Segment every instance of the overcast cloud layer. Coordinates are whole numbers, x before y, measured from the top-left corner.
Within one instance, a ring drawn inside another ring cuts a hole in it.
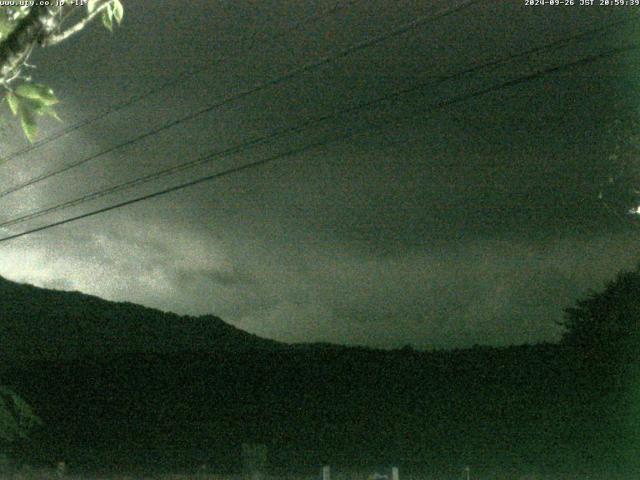
[[[412,344],[422,348],[557,341],[562,309],[638,261],[638,228],[624,209],[638,177],[633,162],[624,168],[625,151],[610,157],[633,129],[639,91],[637,53],[633,51],[462,102],[449,108],[417,116],[414,112],[440,101],[630,43],[639,31],[631,23],[510,64],[432,86],[359,115],[340,116],[315,128],[140,188],[4,231],[20,231],[186,180],[351,131],[358,135],[269,165],[0,245],[0,274],[7,278],[190,314],[214,313],[236,326],[267,337],[296,342],[322,341],[390,347]],[[156,87],[185,71],[208,66],[201,74],[187,75],[174,87],[156,92],[144,101],[0,167],[2,189],[100,150],[321,57],[441,9],[451,8],[451,2],[346,2],[334,10],[331,2],[191,2],[188,9],[182,3],[129,1],[124,26],[111,35],[97,26],[35,59],[37,75],[63,97],[62,114],[66,126]],[[6,219],[169,166],[255,136],[382,95],[626,18],[631,12],[623,9],[551,8],[525,9],[520,2],[486,2],[301,75],[66,173],[3,198],[0,219]],[[10,124],[4,134],[4,153],[25,147]],[[62,127],[46,125],[44,136]]]

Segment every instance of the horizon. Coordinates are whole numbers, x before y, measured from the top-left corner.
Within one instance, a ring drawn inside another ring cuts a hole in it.
[[[235,480],[435,480],[628,480],[640,478],[640,96],[640,0],[225,0],[77,0],[0,6],[0,129],[0,480],[167,478]],[[382,479],[380,466],[400,468]]]
[[[640,30],[628,8],[525,8],[520,0],[451,3],[438,0],[406,3],[316,0],[292,4],[280,1],[182,4],[129,0],[125,21],[111,34],[97,21],[61,47],[34,51],[34,78],[55,90],[62,123],[39,121],[41,144],[30,144],[13,121],[4,126],[0,171],[0,234],[11,236],[272,157],[274,161],[2,243],[0,247],[0,274],[12,279],[190,315],[214,314],[240,329],[284,342],[332,342],[394,348],[410,343],[422,347],[523,344],[558,340],[563,309],[638,261],[637,180],[635,130],[640,121],[633,91],[640,90],[640,52],[627,44]],[[224,151],[211,162],[177,168],[203,155]],[[93,198],[95,194],[129,182],[135,186]],[[174,174],[152,177],[169,168]],[[151,174],[153,181],[134,183]]]
[[[391,352],[409,349],[414,352],[427,353],[433,353],[484,348],[507,349],[513,347],[519,347],[553,345],[560,346],[560,337],[554,341],[548,341],[544,340],[533,343],[507,344],[502,345],[477,343],[470,345],[440,347],[431,345],[421,347],[408,343],[397,346],[381,346],[361,344],[353,344],[323,341],[310,341],[286,342],[261,336],[234,326],[223,318],[213,313],[207,313],[199,315],[182,314],[145,305],[131,302],[127,300],[120,301],[107,299],[94,294],[90,294],[76,290],[65,290],[61,288],[50,288],[25,282],[18,282],[0,275],[0,280],[20,286],[31,287],[45,291],[51,291],[62,294],[78,294],[82,296],[84,303],[88,299],[95,299],[115,306],[122,305],[131,305],[135,307],[155,312],[161,315],[175,316],[179,319],[198,319],[210,317],[214,320],[222,321],[225,325],[236,329],[241,332],[254,335],[258,338],[273,341],[284,346],[320,346],[362,349]],[[72,318],[83,319],[77,315],[73,315]],[[134,349],[129,353],[137,353]]]

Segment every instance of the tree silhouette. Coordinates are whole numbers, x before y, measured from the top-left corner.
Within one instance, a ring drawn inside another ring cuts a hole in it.
[[[598,293],[591,293],[587,298],[576,301],[576,306],[565,309],[565,317],[561,325],[566,328],[562,338],[562,343],[585,349],[593,353],[616,354],[636,358],[639,346],[640,314],[640,264],[635,270],[619,273],[614,280],[608,283],[603,291]]]

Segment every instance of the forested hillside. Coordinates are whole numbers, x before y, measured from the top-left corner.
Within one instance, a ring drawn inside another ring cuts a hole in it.
[[[206,338],[209,343],[194,343],[190,351],[167,351],[164,340],[147,343],[145,351],[134,351],[141,344],[133,342],[109,352],[99,349],[93,354],[21,357],[4,356],[1,378],[31,404],[44,422],[29,440],[12,446],[14,457],[29,463],[50,463],[62,458],[77,468],[128,468],[189,469],[204,463],[219,471],[238,470],[241,443],[263,443],[268,446],[271,469],[315,470],[322,462],[344,467],[397,464],[405,470],[451,474],[468,465],[489,476],[531,473],[627,472],[634,467],[636,377],[628,356],[567,337],[559,344],[526,345],[503,348],[482,347],[445,351],[420,352],[409,348],[389,351],[327,345],[283,346],[242,333],[215,319]],[[4,283],[3,321],[7,329],[7,297],[26,312],[26,304],[42,314],[43,321],[66,320],[71,331],[76,317],[96,329],[126,312],[127,329],[148,328],[156,321],[182,319],[133,305],[115,304],[74,293],[54,292]],[[205,322],[206,317],[184,322],[188,326]],[[215,330],[234,341],[219,341]],[[69,314],[85,311],[79,318]]]

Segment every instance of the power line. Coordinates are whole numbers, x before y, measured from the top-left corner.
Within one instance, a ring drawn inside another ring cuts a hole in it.
[[[208,163],[218,158],[234,154],[255,146],[267,143],[272,140],[288,134],[295,133],[308,129],[320,123],[351,113],[357,112],[385,101],[394,100],[432,85],[430,82],[422,82],[408,88],[387,94],[372,100],[347,107],[332,113],[310,118],[296,125],[275,129],[263,135],[246,140],[224,149],[209,153],[194,160],[175,165],[98,191],[82,195],[74,199],[19,216],[0,223],[0,227],[8,227],[52,213],[63,210],[112,194],[125,190]],[[526,57],[536,53],[552,51],[571,42],[609,29],[622,23],[615,22],[605,26],[578,33],[525,51],[509,55],[481,64],[470,67],[444,77],[439,77],[437,84],[457,79],[465,75],[478,72],[483,69],[506,64],[520,58]]]
[[[297,155],[328,144],[352,138],[359,132],[349,131],[340,135],[313,143],[240,166],[227,169],[217,173],[197,178],[193,180],[125,201],[114,204],[95,210],[15,234],[0,238],[0,243],[76,221],[157,197],[202,183],[240,172],[260,167],[277,160]],[[493,92],[537,79],[549,74],[578,67],[584,66],[609,57],[640,48],[640,44],[634,44],[623,47],[615,48],[599,54],[588,56],[573,62],[546,68],[533,73],[494,85],[490,87],[466,94],[461,94],[450,99],[432,104],[422,110],[419,114],[444,108]],[[387,124],[378,124],[359,130],[366,131],[384,128]],[[411,118],[416,115],[415,113],[403,119]]]
[[[547,44],[527,50],[523,52],[508,56],[508,61],[549,50],[554,50],[560,48],[573,41],[604,32],[631,22],[637,21],[637,18],[628,18],[610,23],[605,25],[562,38]],[[451,79],[461,77],[470,73],[473,73],[478,70],[505,63],[506,59],[497,59],[493,61],[474,68],[467,69],[451,77]]]
[[[4,164],[80,129],[97,122],[110,115],[116,113],[144,100],[161,91],[177,85],[185,79],[222,64],[231,58],[235,58],[239,54],[247,51],[251,51],[258,41],[258,31],[255,31],[247,37],[248,41],[247,47],[243,48],[241,41],[239,52],[223,57],[212,64],[208,63],[202,67],[190,69],[180,74],[175,78],[161,84],[129,99],[108,108],[98,114],[65,128],[22,149],[0,158],[0,165]],[[274,40],[287,34],[305,24],[319,20],[332,14],[345,6],[356,2],[356,0],[348,0],[346,1],[339,1],[323,12],[309,17],[294,23],[294,25],[284,31],[272,36],[269,40]]]
[[[381,43],[390,38],[404,34],[421,26],[428,22],[448,16],[479,3],[486,2],[491,0],[466,0],[455,6],[443,10],[435,14],[420,17],[389,32],[375,36],[369,39],[359,42],[332,55],[323,57],[318,60],[299,66],[280,76],[271,79],[233,95],[226,97],[215,103],[158,127],[78,161],[65,165],[58,169],[38,176],[27,181],[0,192],[1,198],[70,170],[102,156],[124,147],[131,145],[175,126],[194,119],[234,101],[242,99],[269,87],[275,86],[299,75],[317,68],[358,51]]]

